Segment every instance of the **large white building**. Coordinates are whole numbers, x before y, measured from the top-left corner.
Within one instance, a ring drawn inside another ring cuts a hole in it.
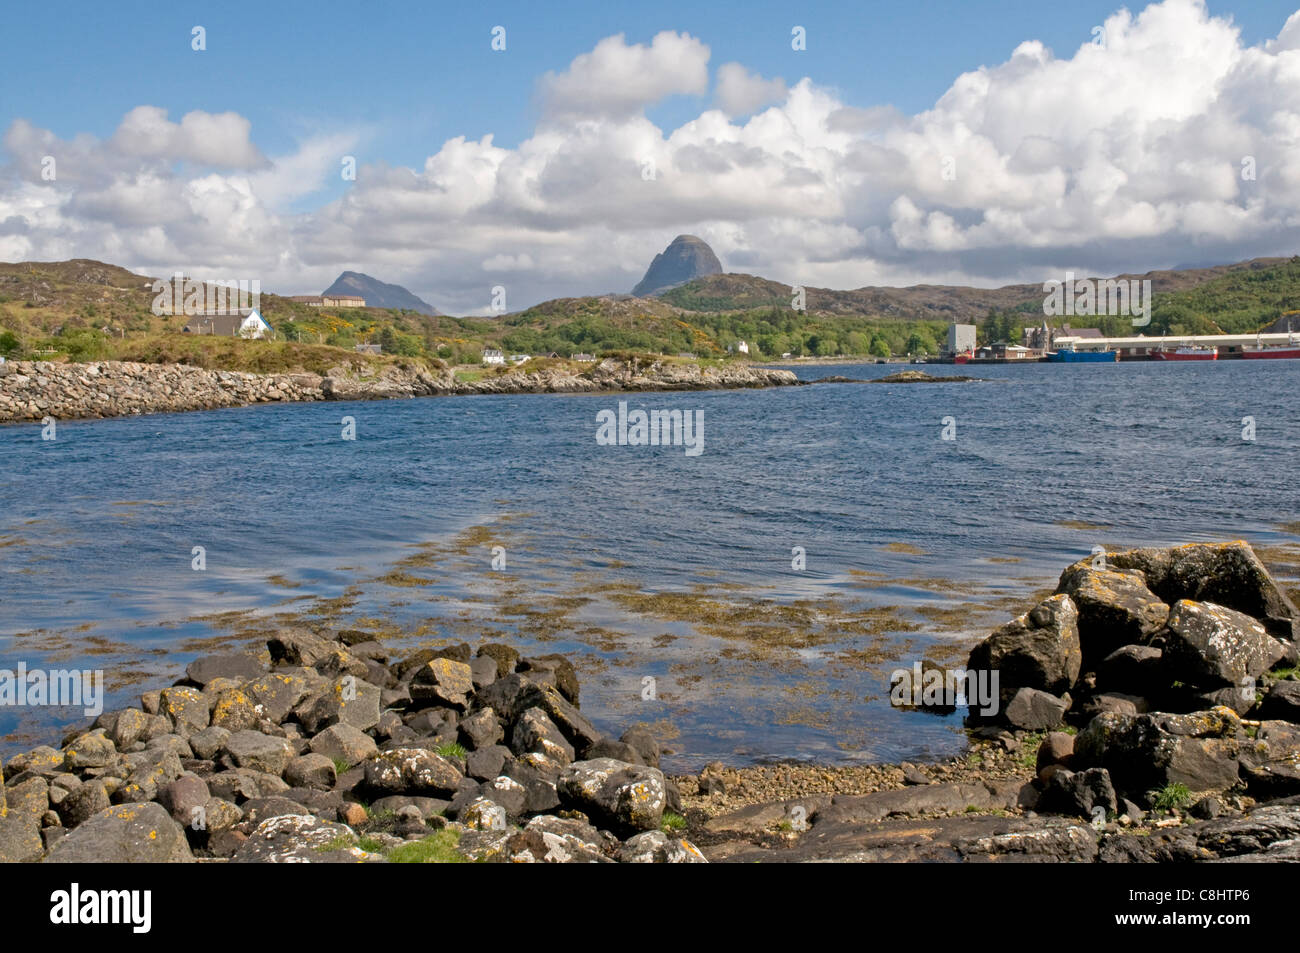
[[[973,353],[976,346],[976,326],[969,324],[951,324],[948,330],[945,352],[951,355]]]

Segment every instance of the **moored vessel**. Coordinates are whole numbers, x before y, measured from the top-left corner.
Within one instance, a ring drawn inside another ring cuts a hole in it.
[[[1150,355],[1154,360],[1171,361],[1205,361],[1218,360],[1218,350],[1217,346],[1185,345],[1175,348],[1161,348],[1153,350]]]

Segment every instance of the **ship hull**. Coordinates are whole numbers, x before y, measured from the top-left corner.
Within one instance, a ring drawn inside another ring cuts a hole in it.
[[[1243,359],[1300,359],[1300,347],[1278,347],[1250,348],[1243,348]]]
[[[1157,351],[1152,352],[1150,356],[1155,360],[1166,361],[1213,361],[1218,359],[1217,351],[1190,353],[1179,353],[1175,351]]]
[[[1048,355],[1048,361],[1052,363],[1116,363],[1119,359],[1119,353],[1115,351],[1058,351]]]

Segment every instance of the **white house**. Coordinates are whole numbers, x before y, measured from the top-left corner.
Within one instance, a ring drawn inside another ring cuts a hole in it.
[[[736,346],[736,348],[739,353],[748,354],[749,352],[749,346],[744,340],[740,340]]]
[[[486,365],[502,365],[506,362],[502,350],[490,349],[484,349],[482,356],[482,363]]]

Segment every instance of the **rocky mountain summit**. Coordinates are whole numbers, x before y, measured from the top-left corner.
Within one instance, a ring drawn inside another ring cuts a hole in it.
[[[323,296],[338,295],[350,295],[364,298],[368,307],[375,308],[405,309],[436,317],[439,313],[435,308],[400,285],[386,283],[367,275],[351,271],[344,271],[329,288],[322,292]]]
[[[723,272],[721,263],[707,243],[694,235],[678,235],[661,254],[656,255],[645,275],[632,291],[633,295],[639,297],[652,296],[698,278]]]

